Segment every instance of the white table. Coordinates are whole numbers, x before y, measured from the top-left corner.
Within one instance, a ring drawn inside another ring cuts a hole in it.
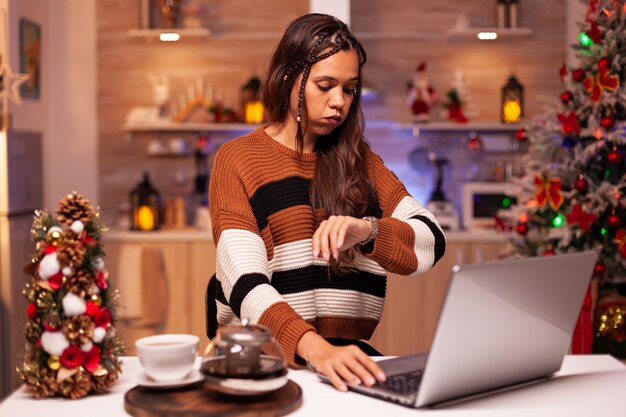
[[[430,413],[442,416],[518,416],[522,417],[537,416],[559,417],[564,416],[626,416],[626,408],[623,403],[623,398],[626,393],[626,365],[606,355],[588,355],[584,356],[567,356],[560,371],[551,379],[544,382],[441,408],[415,410],[351,392],[341,393],[330,386],[319,382],[315,375],[306,370],[290,371],[288,376],[303,388],[303,404],[292,416],[357,416],[413,416],[417,414]],[[104,417],[128,416],[124,409],[124,393],[134,387],[134,378],[141,371],[137,357],[123,357],[123,374],[110,393],[103,395],[92,395],[74,401],[57,398],[42,400],[34,400],[21,388],[0,404],[0,417],[66,417],[75,416]]]

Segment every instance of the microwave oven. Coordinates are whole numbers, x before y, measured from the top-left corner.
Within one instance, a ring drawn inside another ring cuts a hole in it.
[[[493,230],[495,226],[495,220],[494,216],[501,210],[506,210],[517,203],[517,197],[519,190],[519,186],[510,182],[467,182],[462,185],[462,219],[463,227],[468,230]]]

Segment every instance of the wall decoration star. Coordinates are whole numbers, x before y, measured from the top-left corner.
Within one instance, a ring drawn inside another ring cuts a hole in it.
[[[0,96],[4,105],[5,101],[5,96],[19,106],[21,103],[21,99],[20,86],[30,78],[29,74],[14,73],[8,64],[4,63],[0,65]]]

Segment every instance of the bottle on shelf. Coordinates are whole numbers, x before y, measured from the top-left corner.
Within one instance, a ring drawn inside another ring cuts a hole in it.
[[[504,28],[508,26],[507,18],[508,10],[508,6],[509,0],[497,0],[496,7],[496,26],[499,28]]]
[[[518,26],[519,10],[519,0],[509,0],[508,9],[508,17],[509,27],[512,28],[517,28]]]

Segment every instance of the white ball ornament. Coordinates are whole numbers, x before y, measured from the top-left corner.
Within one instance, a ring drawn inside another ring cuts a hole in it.
[[[94,330],[93,337],[93,342],[95,343],[99,343],[103,341],[106,334],[106,330],[104,328],[100,327],[96,327]]]
[[[84,224],[82,221],[78,220],[77,220],[72,223],[71,227],[70,227],[73,232],[78,235],[82,233],[84,229]]]
[[[94,268],[98,271],[102,271],[103,270],[105,265],[104,263],[104,259],[101,257],[97,257],[93,260],[93,264]]]
[[[60,357],[64,351],[70,344],[62,332],[54,332],[44,331],[41,337],[42,349],[50,355],[56,356]]]
[[[86,301],[82,298],[70,292],[65,295],[62,301],[63,308],[65,316],[68,317],[77,316],[86,313]]]
[[[56,251],[43,257],[39,265],[39,275],[45,282],[52,276],[56,274],[60,271],[60,266],[58,261]]]
[[[84,352],[88,352],[92,349],[93,345],[94,344],[90,341],[86,343],[81,345],[81,350]]]
[[[72,270],[71,268],[66,266],[66,267],[63,268],[61,272],[66,277],[70,277],[72,274]]]

